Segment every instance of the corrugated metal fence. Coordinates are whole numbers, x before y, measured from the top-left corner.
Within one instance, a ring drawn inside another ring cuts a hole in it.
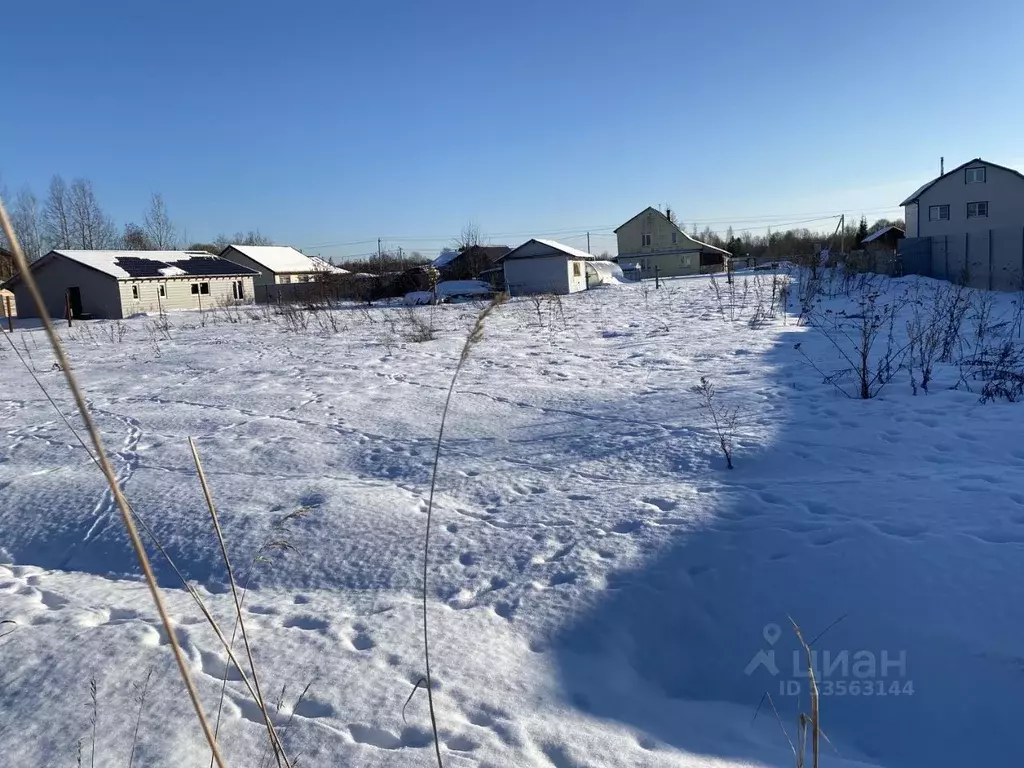
[[[921,238],[906,238],[899,243],[899,259],[904,274],[918,274],[956,282],[962,281],[972,287],[994,290],[1015,291],[1024,288],[1024,227],[1010,227],[970,233],[961,233]]]

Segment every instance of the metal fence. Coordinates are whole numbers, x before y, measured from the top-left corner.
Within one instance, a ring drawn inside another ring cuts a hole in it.
[[[1024,288],[1024,227],[1004,227],[968,233],[959,233],[919,238],[906,238],[900,242],[899,259],[904,274],[917,274],[963,283],[971,287],[993,290],[1016,291]]]

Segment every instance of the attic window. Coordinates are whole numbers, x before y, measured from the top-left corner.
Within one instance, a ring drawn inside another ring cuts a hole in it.
[[[678,233],[674,231],[671,234],[671,241],[673,245],[678,243],[677,242],[677,237]]]
[[[967,168],[965,172],[965,183],[969,184],[974,183],[986,183],[986,167],[975,167],[973,168]]]
[[[651,247],[651,237],[652,237],[650,233],[645,233],[641,235],[642,240],[641,247]]]

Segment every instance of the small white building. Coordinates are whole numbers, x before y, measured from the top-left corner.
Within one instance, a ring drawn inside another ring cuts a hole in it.
[[[229,245],[219,254],[221,258],[254,270],[259,273],[255,280],[257,301],[289,301],[303,298],[308,291],[302,284],[316,282],[321,274],[348,274],[348,270],[341,269],[318,257],[308,256],[289,246],[267,246]]]
[[[255,271],[204,252],[189,251],[69,250],[52,250],[30,266],[51,317],[64,317],[68,307],[75,318],[122,318],[141,313],[154,313],[174,309],[206,309],[253,301]],[[14,293],[20,317],[38,317],[38,312],[20,275],[16,275],[4,285]]]
[[[588,286],[586,264],[597,259],[591,254],[554,241],[534,238],[512,250],[501,259],[506,286],[510,295],[546,293],[565,294],[586,290]]]

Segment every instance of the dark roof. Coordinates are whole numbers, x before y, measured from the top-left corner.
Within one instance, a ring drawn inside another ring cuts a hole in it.
[[[499,260],[504,256],[511,251],[510,247],[505,245],[489,246],[482,246],[478,245],[466,250],[467,251],[484,257],[488,262],[493,264]]]
[[[981,163],[985,165],[1007,171],[1024,179],[1024,175],[1014,169],[984,160],[981,158],[975,158],[939,176],[925,184],[913,193],[899,205],[904,206],[915,202],[932,186],[939,181],[956,173],[976,163]]]
[[[861,244],[868,243],[883,237],[891,232],[898,238],[902,238],[905,237],[905,231],[901,228],[894,225],[891,225],[878,230],[862,239]]]
[[[178,268],[183,273],[176,276],[207,276],[245,274],[259,274],[257,270],[242,266],[216,256],[198,253],[185,259],[167,260],[166,261],[130,256],[121,256],[114,259],[114,264],[128,273],[131,278],[158,278],[175,276],[167,272],[168,267]]]

